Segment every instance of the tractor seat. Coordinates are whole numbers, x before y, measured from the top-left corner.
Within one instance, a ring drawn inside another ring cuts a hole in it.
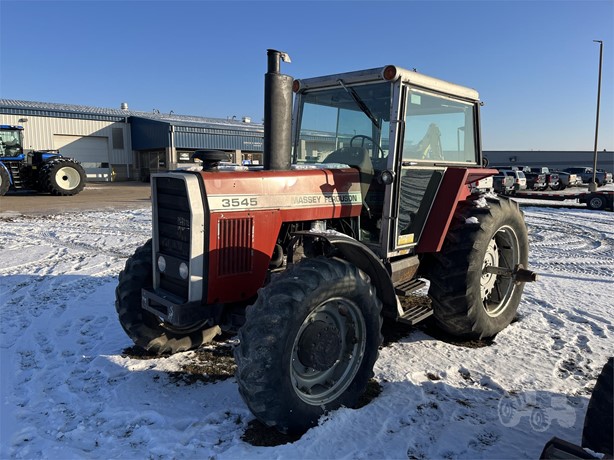
[[[343,147],[330,153],[322,162],[327,163],[346,164],[349,166],[357,168],[360,172],[361,190],[362,199],[364,200],[368,189],[371,184],[374,174],[374,168],[367,149],[360,147]]]

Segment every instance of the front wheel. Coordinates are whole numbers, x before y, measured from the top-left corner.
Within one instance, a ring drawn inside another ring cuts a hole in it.
[[[4,196],[7,193],[10,186],[10,178],[9,174],[3,165],[0,165],[0,196]]]
[[[240,344],[235,350],[235,356],[240,394],[254,415],[265,424],[286,433],[301,433],[315,425],[319,417],[327,411],[343,406],[355,407],[373,373],[373,368],[382,339],[381,332],[381,304],[367,275],[356,267],[342,260],[321,258],[303,260],[260,291],[256,303],[247,310],[246,321],[239,334]]]
[[[528,255],[528,236],[522,213],[515,202],[507,199],[487,198],[488,207],[475,207],[465,204],[456,216],[456,223],[447,234],[441,252],[425,257],[426,277],[431,282],[429,293],[433,303],[433,313],[440,326],[447,332],[460,337],[479,339],[493,336],[508,326],[515,316],[525,283],[516,282],[510,273],[519,265],[527,267]],[[501,269],[497,271],[489,267]]]
[[[141,289],[153,287],[152,246],[151,239],[146,244],[138,248],[132,257],[127,260],[124,270],[119,274],[119,281],[115,291],[116,297],[115,305],[121,325],[124,330],[137,346],[153,354],[171,354],[196,348],[209,340],[206,322],[201,321],[184,328],[178,328],[166,323],[156,316],[141,307]]]
[[[83,190],[86,180],[86,175],[82,166],[74,160],[66,158],[54,158],[43,165],[41,172],[41,190],[49,191],[52,195],[63,196],[70,196],[78,194]]]

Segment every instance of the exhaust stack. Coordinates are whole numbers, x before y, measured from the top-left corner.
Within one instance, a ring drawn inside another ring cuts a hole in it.
[[[267,72],[265,76],[264,127],[264,143],[263,147],[264,153],[264,170],[289,170],[291,163],[291,141],[293,93],[292,91],[293,77],[280,73],[280,60],[291,62],[289,57],[286,53],[271,49],[267,49],[268,65]]]

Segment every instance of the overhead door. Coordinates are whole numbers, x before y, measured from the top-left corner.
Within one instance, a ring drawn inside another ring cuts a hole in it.
[[[108,137],[86,136],[54,135],[54,148],[60,151],[63,156],[73,158],[80,162],[84,168],[89,180],[109,181],[111,177],[111,171],[109,163]]]

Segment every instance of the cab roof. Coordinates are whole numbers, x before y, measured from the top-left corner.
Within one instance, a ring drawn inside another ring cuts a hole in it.
[[[422,74],[415,71],[411,71],[397,66],[389,65],[389,66],[337,74],[297,80],[299,87],[298,92],[319,88],[338,86],[341,79],[345,84],[365,83],[383,81],[395,81],[400,80],[404,83],[417,87],[428,89],[454,96],[475,101],[479,101],[479,94],[476,90]]]

